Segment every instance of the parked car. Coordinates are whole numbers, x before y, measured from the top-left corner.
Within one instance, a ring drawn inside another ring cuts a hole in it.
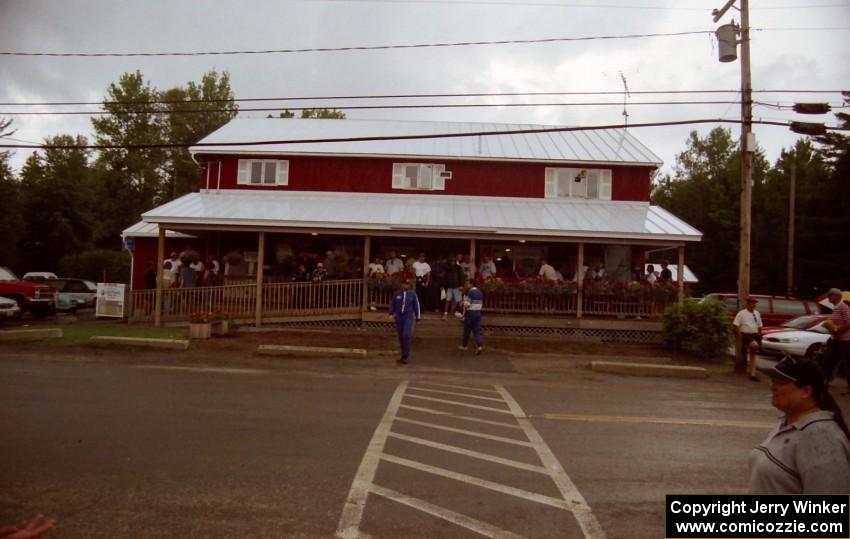
[[[76,278],[52,278],[44,281],[44,283],[53,287],[57,290],[56,301],[57,310],[68,311],[74,311],[80,308],[91,307],[95,306],[96,292],[96,285],[90,281]]]
[[[55,311],[55,289],[48,285],[20,280],[12,271],[4,267],[0,267],[0,296],[6,297],[15,301],[21,309],[30,312],[34,318],[44,318]]]
[[[755,309],[760,312],[764,326],[775,326],[801,315],[814,314],[819,314],[818,306],[814,301],[786,296],[775,296],[751,294],[750,296],[755,298],[759,301]],[[713,293],[706,295],[706,299],[715,297],[724,303],[733,317],[737,314],[737,293]]]
[[[768,334],[778,332],[793,330],[807,330],[817,325],[829,317],[826,315],[803,315],[787,321],[778,326],[764,326],[761,330],[762,337]]]
[[[32,282],[43,282],[48,279],[53,279],[57,278],[57,274],[50,272],[26,272],[22,278],[22,280]]]
[[[0,297],[0,319],[20,318],[22,314],[22,311],[17,302],[11,299],[3,297]]]
[[[824,326],[825,319],[808,329],[798,330],[778,331],[770,333],[762,339],[761,348],[763,353],[770,355],[783,355],[788,354],[795,357],[801,357],[812,358],[821,348],[825,346],[830,337],[830,333]]]

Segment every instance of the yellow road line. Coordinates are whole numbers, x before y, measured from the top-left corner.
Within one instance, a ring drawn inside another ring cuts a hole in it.
[[[775,423],[751,421],[725,420],[662,417],[646,416],[618,416],[546,413],[541,416],[549,420],[595,422],[642,424],[640,423],[675,425],[692,425],[716,427],[731,427],[761,429],[770,429]]]

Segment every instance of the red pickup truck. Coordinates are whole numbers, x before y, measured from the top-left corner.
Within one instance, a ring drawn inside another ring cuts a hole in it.
[[[5,267],[0,267],[0,295],[15,300],[23,311],[29,311],[34,318],[43,318],[55,312],[55,288],[42,284],[19,280],[15,274]]]

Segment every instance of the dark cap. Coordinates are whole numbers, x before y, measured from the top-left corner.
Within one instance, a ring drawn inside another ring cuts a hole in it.
[[[758,299],[757,299],[753,297],[749,297],[746,299],[746,303],[758,303]]]
[[[773,378],[788,380],[793,382],[800,387],[807,386],[811,386],[816,394],[820,392],[825,386],[825,379],[822,371],[817,363],[811,360],[793,358],[792,356],[786,355],[783,359],[778,362],[772,367],[758,369]]]

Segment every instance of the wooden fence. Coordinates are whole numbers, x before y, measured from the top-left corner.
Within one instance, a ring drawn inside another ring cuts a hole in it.
[[[269,283],[262,287],[262,313],[264,317],[278,317],[329,314],[354,313],[361,311],[363,281],[359,279],[325,281],[317,283]],[[256,283],[208,287],[168,289],[163,290],[162,317],[164,321],[188,321],[194,313],[223,313],[231,319],[253,319],[256,314]],[[133,290],[131,295],[130,322],[148,322],[154,320],[155,290]]]
[[[264,285],[262,291],[262,317],[278,317],[359,313],[363,307],[363,279],[345,279],[311,283],[271,282]],[[232,319],[253,319],[256,314],[256,282],[212,287],[181,289],[167,289],[163,291],[163,321],[187,321],[193,313],[220,312]],[[539,294],[518,288],[514,290],[507,288],[496,291],[485,292],[484,310],[491,313],[575,315],[577,311],[577,294],[573,292]],[[581,313],[593,316],[658,318],[675,299],[657,299],[645,296],[629,298],[619,296],[584,294]],[[148,322],[154,320],[155,290],[133,290],[131,294],[130,320],[134,322]],[[388,307],[393,291],[385,287],[369,287],[367,294],[367,308],[383,310]]]

